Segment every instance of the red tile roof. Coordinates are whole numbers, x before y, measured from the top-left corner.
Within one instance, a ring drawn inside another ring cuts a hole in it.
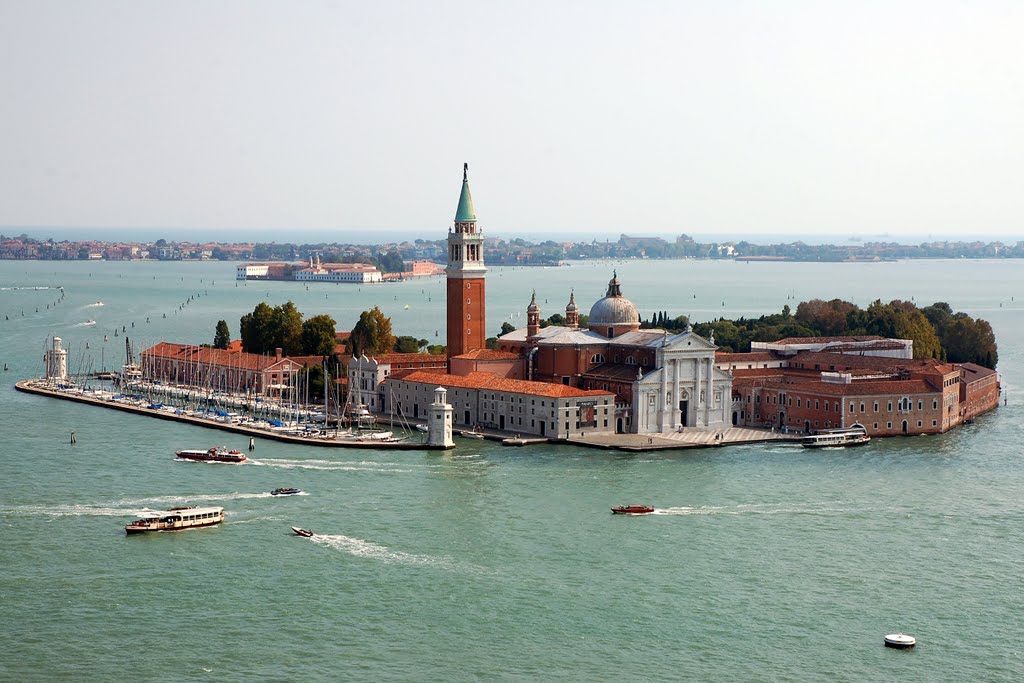
[[[743,352],[739,353],[721,352],[715,352],[715,362],[720,363],[753,362],[777,361],[780,358],[774,352],[768,351],[760,351],[756,352]]]
[[[371,356],[379,364],[384,364],[412,366],[424,367],[422,366],[443,367],[447,366],[447,356],[441,355],[418,353],[389,353]]]
[[[242,352],[234,353],[228,351],[207,347],[161,342],[142,352],[142,356],[154,357],[185,361],[205,365],[211,365],[257,371],[265,370],[279,363],[284,362],[291,365],[300,365],[286,358],[278,359],[276,357]]]
[[[614,396],[614,392],[595,390],[583,390],[564,385],[513,379],[501,378],[491,373],[475,372],[465,376],[452,375],[422,370],[404,370],[392,374],[386,381],[398,380],[449,387],[498,391],[551,398],[575,398],[595,396]]]
[[[487,349],[479,349],[452,357],[454,358],[487,361],[492,360],[517,360],[522,357],[516,353]]]

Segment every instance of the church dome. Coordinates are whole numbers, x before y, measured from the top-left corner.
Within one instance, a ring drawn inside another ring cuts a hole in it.
[[[632,330],[639,329],[640,320],[638,311],[632,302],[622,296],[617,274],[613,274],[613,278],[609,283],[607,294],[592,306],[588,324],[591,329],[611,337]]]

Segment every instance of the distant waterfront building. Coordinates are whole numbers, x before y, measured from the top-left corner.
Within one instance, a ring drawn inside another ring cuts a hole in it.
[[[336,282],[368,284],[382,282],[382,275],[375,265],[362,263],[321,263],[319,257],[311,257],[308,267],[296,270],[294,274],[294,280],[302,282]]]

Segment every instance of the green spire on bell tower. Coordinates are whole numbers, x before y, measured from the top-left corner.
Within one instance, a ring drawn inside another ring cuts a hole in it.
[[[464,174],[463,183],[455,219],[456,222],[472,222],[476,221],[475,209],[469,187],[468,180],[468,163],[464,163]]]

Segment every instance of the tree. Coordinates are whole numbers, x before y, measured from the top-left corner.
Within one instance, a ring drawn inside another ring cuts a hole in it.
[[[240,321],[240,334],[244,351],[259,354],[272,352],[272,326],[274,313],[272,308],[265,302],[261,302],[254,309],[252,313],[244,315]]]
[[[498,336],[503,336],[515,330],[515,326],[506,321],[502,323],[501,330]]]
[[[395,341],[394,347],[394,351],[400,353],[417,353],[419,350],[419,340],[411,336],[398,336]]]
[[[431,355],[445,355],[447,351],[446,345],[429,345],[427,348],[427,353]]]
[[[336,322],[330,315],[321,314],[312,317],[302,323],[302,340],[303,354],[307,355],[330,356],[334,351],[336,343]]]
[[[372,310],[362,312],[358,321],[351,332],[350,343],[354,356],[370,355],[378,355],[390,352],[396,342],[392,330],[391,319],[384,314],[376,305]]]
[[[284,304],[273,309],[272,324],[272,336],[273,348],[281,348],[285,355],[299,355],[303,353],[302,314],[290,300]]]
[[[229,329],[226,320],[219,320],[216,326],[213,348],[220,349],[227,349],[231,341]]]

